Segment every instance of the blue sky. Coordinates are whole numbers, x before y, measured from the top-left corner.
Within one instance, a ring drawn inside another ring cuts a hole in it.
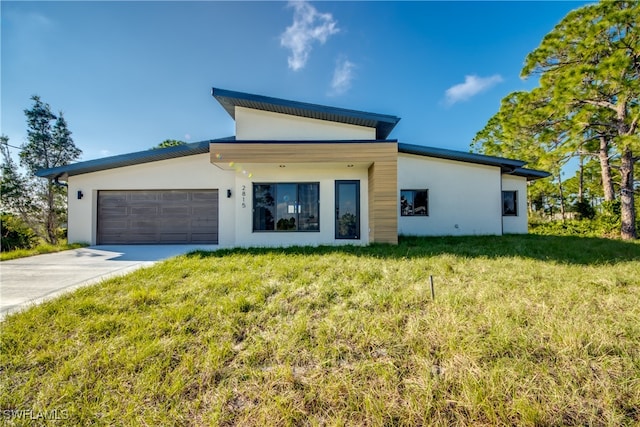
[[[402,142],[468,151],[472,139],[499,107],[500,100],[512,91],[533,88],[537,82],[518,77],[525,57],[567,13],[587,2],[418,2],[147,2],[1,2],[1,130],[16,147],[26,141],[26,124],[23,110],[31,106],[30,96],[37,93],[55,112],[63,111],[84,160],[148,149],[168,138],[192,142],[234,135],[234,122],[209,93],[215,87],[325,105],[395,115],[402,118],[390,137]]]

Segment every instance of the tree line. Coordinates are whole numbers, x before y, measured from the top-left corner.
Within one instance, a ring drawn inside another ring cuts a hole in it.
[[[552,172],[553,180],[541,180],[530,187],[531,208],[556,207],[564,217],[568,197],[574,199],[574,208],[588,216],[594,208],[620,209],[620,236],[624,239],[636,239],[637,235],[638,171],[634,169],[640,150],[640,38],[638,27],[640,20],[640,3],[636,1],[604,1],[572,11],[544,37],[539,47],[527,55],[520,77],[539,77],[539,85],[531,91],[519,91],[508,94],[501,102],[499,110],[476,135],[472,143],[472,150],[484,154],[519,158],[528,162],[529,166]],[[568,180],[562,179],[562,169],[573,158],[578,158],[576,176]]]

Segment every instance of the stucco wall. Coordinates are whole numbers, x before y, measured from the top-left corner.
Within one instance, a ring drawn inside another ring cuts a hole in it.
[[[501,202],[501,178],[499,168],[454,161],[431,158],[407,154],[399,154],[398,165],[398,232],[403,235],[500,235],[502,231]],[[428,189],[428,216],[401,216],[399,202],[401,189]]]
[[[241,140],[362,140],[373,140],[376,136],[375,128],[359,126],[301,117],[250,109],[242,107],[236,107],[235,113],[236,131],[236,139]]]
[[[235,177],[233,172],[223,170],[211,164],[209,153],[183,157],[79,175],[70,177],[68,181],[69,196],[68,205],[68,237],[70,242],[88,242],[96,245],[97,203],[98,190],[175,189],[219,189],[219,246],[234,246],[235,212],[234,199],[227,199],[225,190],[235,188]],[[80,189],[84,195],[83,199],[77,200],[77,193]]]
[[[276,164],[267,165],[247,164],[242,169],[248,173],[236,172],[236,183],[234,195],[236,218],[235,229],[237,246],[287,246],[291,245],[352,244],[368,244],[368,201],[367,168],[363,166],[348,168],[343,165],[323,165],[315,166],[307,164],[291,165],[281,168]],[[319,182],[320,188],[320,232],[253,232],[252,187],[253,183],[286,183]],[[360,230],[361,236],[359,240],[351,240],[335,239],[335,180],[360,180]],[[244,199],[245,207],[241,206],[243,189],[245,194]]]
[[[526,178],[509,175],[502,175],[502,190],[507,191],[517,191],[517,216],[503,216],[503,233],[516,234],[526,234],[528,231],[528,220],[527,197],[527,183]]]

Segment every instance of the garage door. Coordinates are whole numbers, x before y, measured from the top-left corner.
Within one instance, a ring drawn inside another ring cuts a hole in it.
[[[98,191],[97,244],[146,244],[197,243],[218,244],[218,190],[145,190],[143,191]]]

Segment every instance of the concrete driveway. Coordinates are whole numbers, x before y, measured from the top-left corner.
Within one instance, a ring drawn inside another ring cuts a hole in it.
[[[85,285],[93,284],[112,276],[125,274],[139,268],[151,265],[162,260],[198,249],[211,250],[218,249],[217,245],[137,245],[135,246],[97,246],[0,262],[0,321],[9,313],[57,296]]]

